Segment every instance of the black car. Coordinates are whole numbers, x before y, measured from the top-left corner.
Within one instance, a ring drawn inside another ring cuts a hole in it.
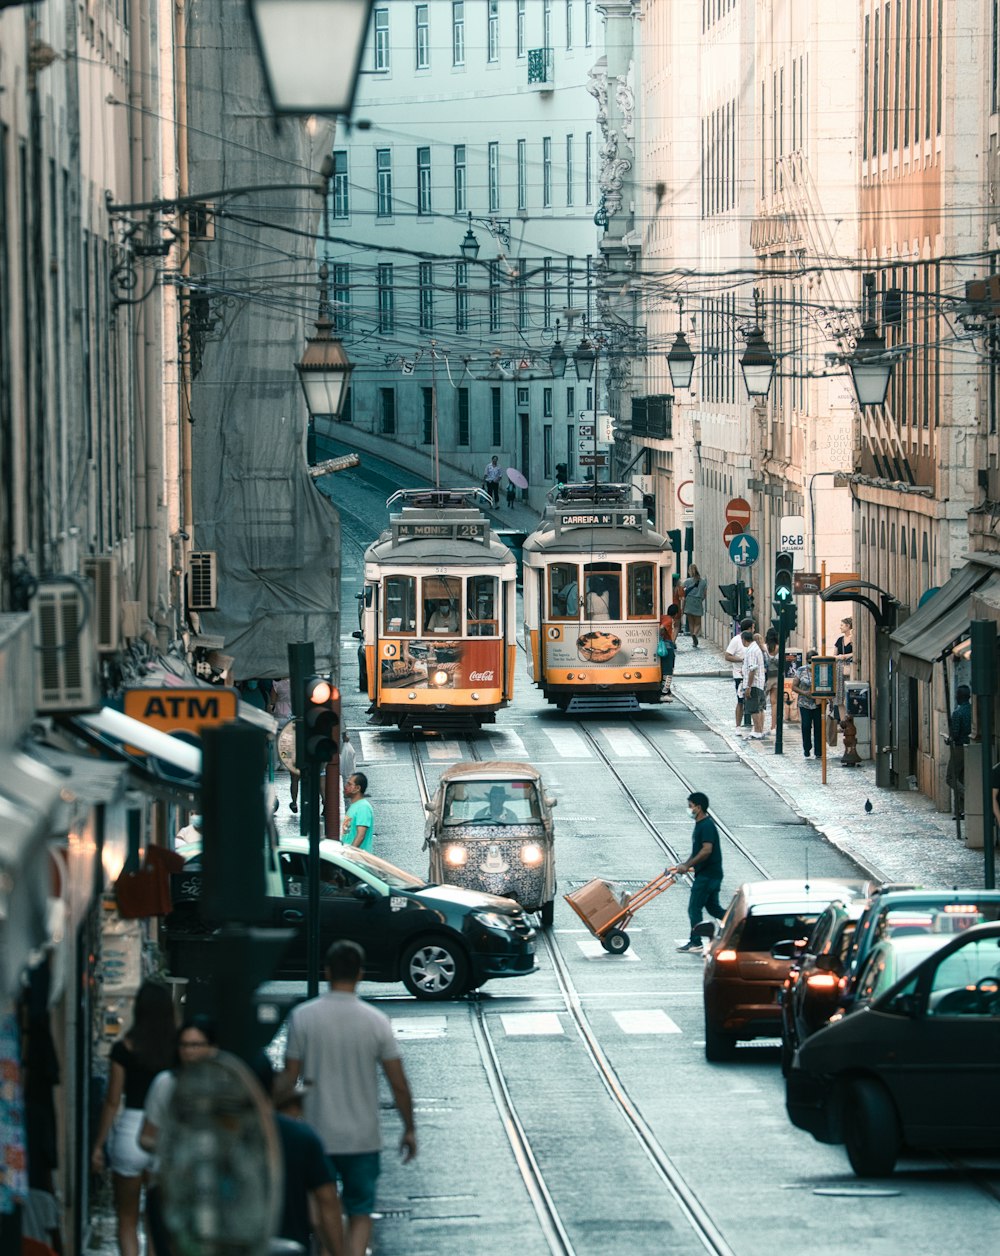
[[[902,1151],[949,1149],[968,1151],[1000,1147],[1000,923],[972,926],[954,936],[883,993],[815,1033],[799,1048],[786,1081],[786,1106],[791,1122],[825,1143],[843,1143],[856,1175],[881,1177],[891,1173]]]
[[[787,1074],[795,1051],[807,1037],[825,1025],[838,1008],[849,955],[857,923],[869,901],[864,897],[831,903],[819,917],[804,948],[796,948],[792,956],[793,962],[781,992],[782,1044],[781,1057],[782,1072]],[[785,942],[772,951],[776,958],[786,958],[785,951],[795,944]]]
[[[417,999],[438,1000],[459,997],[490,979],[534,972],[535,933],[518,904],[510,899],[427,882],[363,850],[325,839],[321,844],[321,952],[334,940],[351,939],[362,945],[366,954],[365,977],[378,982],[401,981]],[[273,975],[277,980],[306,978],[307,838],[282,837],[277,846],[277,863],[267,873],[266,918],[255,923],[298,929]],[[213,922],[203,922],[197,907],[201,892],[200,852],[189,849],[185,870],[172,878],[174,911],[165,919],[165,937],[172,974],[195,977],[204,972],[209,950],[199,943],[212,934]]]

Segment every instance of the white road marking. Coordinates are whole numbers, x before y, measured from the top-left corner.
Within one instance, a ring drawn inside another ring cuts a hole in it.
[[[621,758],[632,759],[650,757],[651,753],[650,747],[630,729],[619,727],[603,727],[599,730],[608,742],[614,754]]]
[[[577,944],[584,956],[589,960],[606,960],[614,962],[629,961],[637,961],[639,957],[632,948],[623,954],[613,955],[605,951],[600,941],[594,938],[578,940]]]
[[[445,1036],[447,1031],[447,1018],[442,1016],[426,1017],[395,1017],[391,1018],[393,1033],[397,1040],[403,1041],[422,1040],[438,1038]]]
[[[458,740],[443,740],[427,742],[428,755],[430,759],[440,761],[444,760],[455,761],[463,758]]]
[[[670,738],[671,742],[678,744],[683,751],[695,754],[705,754],[710,752],[710,748],[696,731],[682,729],[671,729]]]
[[[591,750],[581,735],[571,728],[550,728],[546,727],[544,731],[558,754],[564,758],[592,758]]]
[[[362,752],[362,761],[367,762],[384,761],[396,758],[395,747],[382,741],[378,732],[361,730],[359,734]]]
[[[678,1025],[661,1009],[629,1010],[613,1012],[613,1016],[622,1031],[628,1034],[678,1034],[682,1032]]]
[[[488,734],[493,752],[498,759],[526,759],[530,756],[522,740],[517,734],[504,730],[498,730]]]
[[[500,1019],[507,1036],[547,1036],[564,1035],[564,1031],[559,1015],[555,1013],[507,1013],[501,1015]]]

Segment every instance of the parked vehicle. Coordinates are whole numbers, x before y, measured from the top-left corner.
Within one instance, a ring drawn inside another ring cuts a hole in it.
[[[771,952],[776,959],[787,958],[791,950],[791,964],[781,992],[782,1071],[786,1074],[795,1051],[807,1037],[825,1025],[836,1011],[840,1000],[844,976],[856,926],[869,901],[865,896],[845,901],[835,900],[821,913],[804,948],[782,942]]]
[[[519,905],[510,899],[427,882],[366,851],[330,840],[321,841],[321,951],[336,939],[350,939],[362,944],[366,954],[365,977],[376,982],[402,982],[417,999],[440,1000],[458,997],[494,978],[516,976],[535,971],[535,934]],[[277,858],[267,872],[267,918],[259,923],[299,929],[273,976],[278,979],[303,979],[306,975],[306,919],[308,839],[284,836],[277,844]],[[172,974],[179,976],[198,975],[212,959],[203,942],[213,934],[215,922],[203,922],[197,907],[201,891],[200,850],[188,848],[186,869],[172,878],[175,911],[165,919],[165,937]]]
[[[780,942],[804,943],[824,908],[834,899],[848,900],[871,891],[870,882],[818,879],[810,881],[778,880],[742,884],[730,904],[706,958],[704,980],[705,1055],[710,1062],[732,1059],[738,1041],[781,1035],[782,1014],[779,998],[791,961],[791,947],[782,959],[771,953]]]
[[[539,771],[521,762],[489,761],[457,765],[445,771],[427,809],[425,845],[429,850],[429,880],[514,898],[526,911],[539,911],[543,928],[552,926],[556,885],[552,809],[557,801],[546,794]]]
[[[868,1178],[889,1175],[902,1152],[940,1149],[973,1150],[1000,1148],[1000,1123],[997,1118],[1000,1089],[1000,923],[989,923],[938,936],[940,946],[912,970],[871,1000],[812,1035],[798,1050],[786,1081],[786,1106],[791,1122],[824,1143],[843,1144],[855,1174]]]

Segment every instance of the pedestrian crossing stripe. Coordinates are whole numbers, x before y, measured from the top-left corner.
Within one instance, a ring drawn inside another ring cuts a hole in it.
[[[626,961],[637,962],[639,958],[634,949],[630,949],[622,954],[612,955],[604,949],[600,941],[594,938],[577,939],[577,944],[586,959],[600,961],[609,961],[615,963]]]
[[[519,1036],[551,1036],[564,1035],[564,1029],[558,1013],[511,1013],[501,1014],[500,1018],[505,1034],[510,1037]]]
[[[613,1016],[622,1031],[627,1034],[678,1034],[682,1032],[678,1025],[661,1009],[651,1009],[647,1010],[630,1010],[613,1012]]]

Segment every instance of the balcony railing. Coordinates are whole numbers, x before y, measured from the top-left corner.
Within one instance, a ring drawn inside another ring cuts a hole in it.
[[[542,88],[554,86],[554,60],[552,47],[528,50],[528,85]]]

